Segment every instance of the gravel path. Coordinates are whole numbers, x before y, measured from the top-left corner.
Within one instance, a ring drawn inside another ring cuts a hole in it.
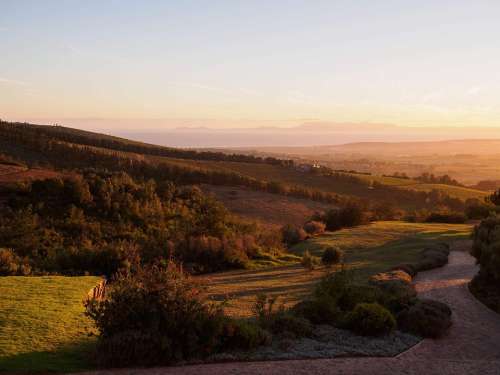
[[[410,375],[431,374],[447,375],[464,374],[500,375],[500,316],[487,308],[475,299],[467,289],[467,284],[477,271],[474,259],[466,252],[471,243],[463,242],[455,244],[449,258],[449,264],[442,268],[422,273],[415,280],[417,290],[421,296],[443,301],[449,305],[453,311],[453,325],[446,336],[437,340],[424,340],[409,350],[395,357],[389,358],[344,358],[328,359],[221,363],[180,367],[111,370],[88,373],[93,375],[130,374],[142,375],[175,374],[190,375],[213,374],[221,375],[232,374],[359,374],[406,374]]]

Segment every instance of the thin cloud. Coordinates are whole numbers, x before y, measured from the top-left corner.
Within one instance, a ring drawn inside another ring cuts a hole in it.
[[[4,84],[22,86],[28,86],[28,83],[23,81],[6,78],[0,77],[0,84]]]

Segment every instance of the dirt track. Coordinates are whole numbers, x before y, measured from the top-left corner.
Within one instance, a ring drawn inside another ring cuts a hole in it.
[[[130,374],[144,375],[173,374],[193,375],[208,374],[222,375],[229,374],[344,374],[407,374],[411,375],[430,374],[448,375],[455,374],[500,374],[500,316],[485,307],[472,296],[467,288],[467,284],[477,271],[474,260],[466,251],[469,244],[464,242],[456,244],[450,255],[449,264],[442,268],[422,273],[415,280],[417,290],[422,297],[427,297],[446,302],[453,310],[453,326],[445,337],[438,340],[425,340],[408,351],[393,358],[356,358],[305,360],[243,363],[229,363],[162,368],[113,370],[89,373],[93,375]]]

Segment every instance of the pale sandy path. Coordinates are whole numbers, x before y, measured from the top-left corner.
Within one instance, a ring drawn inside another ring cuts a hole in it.
[[[420,295],[445,302],[452,308],[454,324],[446,336],[438,340],[425,340],[408,351],[393,358],[355,358],[281,361],[244,363],[240,362],[189,366],[143,369],[130,369],[99,371],[87,374],[98,375],[125,374],[148,375],[171,374],[193,375],[210,374],[216,375],[255,374],[357,374],[368,374],[372,375],[399,374],[417,375],[430,374],[442,375],[479,374],[500,374],[500,315],[493,312],[474,299],[467,288],[467,284],[477,271],[474,260],[466,251],[469,243],[463,242],[456,245],[450,255],[449,262],[445,267],[422,273],[415,280],[417,289]]]

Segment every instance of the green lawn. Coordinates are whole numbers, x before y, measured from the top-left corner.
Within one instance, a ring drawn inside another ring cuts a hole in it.
[[[54,371],[65,372],[76,371],[88,368],[87,350],[96,340],[88,335],[92,332],[90,321],[83,315],[83,307],[82,302],[88,291],[101,280],[97,277],[72,277],[48,276],[46,277],[0,277],[0,372],[50,372]]]
[[[472,225],[452,224],[429,224],[389,221],[375,223],[328,233],[300,243],[293,248],[292,252],[300,256],[306,249],[319,257],[326,246],[334,245],[343,249],[346,255],[345,263],[347,268],[355,270],[354,276],[360,282],[366,282],[369,276],[386,270],[401,263],[414,262],[419,259],[419,254],[426,245],[438,241],[450,241],[469,238]],[[201,276],[199,278],[208,288],[208,294],[218,301],[229,297],[226,307],[226,312],[235,317],[250,317],[258,292],[279,298],[280,303],[290,306],[307,297],[317,283],[325,274],[325,270],[321,267],[311,271],[304,269],[300,264],[249,270],[238,270]]]
[[[428,244],[438,241],[448,241],[468,238],[472,229],[470,224],[442,224],[412,223],[393,221],[382,221],[354,228],[345,229],[335,232],[329,232],[314,238],[305,241],[293,247],[291,251],[300,256],[305,250],[309,250],[313,255],[320,256],[326,246],[337,246],[345,252],[345,263],[354,270],[357,277],[364,280],[371,275],[385,270],[400,263],[412,263],[418,260],[420,251]]]

